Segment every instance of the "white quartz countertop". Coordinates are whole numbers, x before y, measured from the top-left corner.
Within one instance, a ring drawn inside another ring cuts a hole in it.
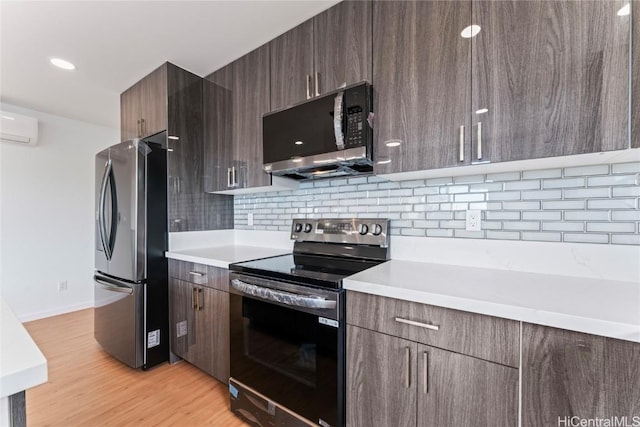
[[[3,398],[46,382],[48,378],[47,367],[47,360],[26,330],[3,299],[0,299],[0,397]]]
[[[263,258],[290,253],[290,250],[274,248],[254,246],[234,245],[219,246],[176,250],[172,250],[165,253],[167,258],[224,268],[228,268],[229,264],[261,258]]]
[[[640,342],[640,283],[634,282],[557,275],[406,261],[392,260],[344,279],[343,285],[345,289],[499,317],[631,341]]]

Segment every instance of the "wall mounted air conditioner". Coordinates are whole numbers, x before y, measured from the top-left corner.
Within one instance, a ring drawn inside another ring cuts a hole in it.
[[[35,118],[14,113],[2,111],[0,111],[0,141],[5,142],[20,143],[20,144],[33,146],[37,144],[38,134],[38,122]]]

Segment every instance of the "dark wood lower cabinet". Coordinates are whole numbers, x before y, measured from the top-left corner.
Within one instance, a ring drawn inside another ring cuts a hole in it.
[[[349,325],[347,331],[347,426],[362,426],[516,426],[518,421],[518,370],[513,368],[464,355],[423,345],[407,340]]]
[[[367,426],[376,426],[415,427],[417,414],[415,406],[417,385],[415,380],[417,343],[353,326],[347,326],[347,378],[346,382],[347,392],[347,425],[352,427]]]
[[[435,427],[448,426],[516,426],[518,421],[518,369],[513,368],[468,356],[419,344],[417,357],[418,361],[418,426],[431,426]]]
[[[171,276],[169,284],[171,351],[175,354],[221,381],[227,383],[229,376],[229,298],[228,293],[205,285],[188,282]],[[225,275],[219,280],[227,280]]]
[[[627,422],[632,425],[634,415],[640,423],[640,343],[631,342],[536,325],[523,324],[522,362],[522,370],[522,425],[526,427],[558,426],[559,420],[572,419],[589,419],[619,417],[627,417]]]

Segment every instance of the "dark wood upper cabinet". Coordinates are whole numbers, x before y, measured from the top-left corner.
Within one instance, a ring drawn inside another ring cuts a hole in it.
[[[629,146],[629,111],[630,17],[616,14],[628,2],[624,0],[592,1],[553,1],[506,0],[500,1],[412,2],[373,2],[373,58],[376,165],[374,172],[380,174],[430,169],[475,163],[508,161],[624,149]],[[638,105],[640,59],[634,55],[635,87],[633,105]],[[462,32],[472,25],[478,26],[480,31],[474,37],[464,38]],[[634,112],[633,127],[640,129],[640,113]],[[638,14],[638,2],[633,2],[633,13]],[[639,27],[635,25],[634,37],[638,38]],[[636,135],[631,146],[640,144]]]
[[[314,62],[313,91],[314,95],[332,91],[346,84],[356,83],[364,80],[372,81],[372,1],[350,1],[346,0],[321,13],[313,18],[313,44]]]
[[[203,118],[203,83],[202,78],[175,65],[167,62],[130,88],[121,95],[121,132],[123,139],[150,136],[163,131],[167,131],[168,181],[168,227],[170,232],[191,231],[214,229],[233,228],[233,198],[228,196],[205,194],[203,188],[204,161]]]
[[[631,98],[632,118],[631,147],[636,148],[640,148],[640,2],[636,1],[630,1],[631,7],[632,35],[632,59],[633,57],[632,70],[633,73]]]
[[[270,42],[271,74],[271,111],[276,110],[336,89],[343,85],[371,79],[371,60],[372,2],[345,0],[278,37]]]
[[[469,108],[471,101],[471,42],[460,37],[460,31],[471,22],[471,2],[412,1],[394,2],[373,2],[373,24],[375,29],[373,38],[374,112],[374,144],[376,151],[376,162],[373,173],[379,174],[428,169],[467,163],[470,158],[470,121]]]
[[[472,40],[472,107],[473,161],[506,161],[595,152],[628,148],[629,71],[629,16],[618,16],[617,12],[628,0],[586,1],[511,1],[474,1],[472,21],[482,29]]]
[[[153,135],[166,129],[167,125],[167,63],[159,67],[130,88],[121,94],[121,136],[123,140]]]
[[[618,417],[640,415],[640,343],[630,342],[525,323],[523,325],[522,346],[522,426],[529,427],[548,425],[558,425],[558,419],[570,418],[574,416],[586,419]]]
[[[203,79],[204,115],[204,138],[205,142],[204,149],[204,191],[211,192],[225,190],[231,187],[231,166],[233,161],[233,67],[231,63]]]
[[[309,20],[276,38],[269,43],[271,62],[271,92],[270,96],[271,102],[270,108],[274,111],[311,97],[313,92],[312,82],[313,74],[313,21]]]
[[[270,86],[269,45],[267,44],[242,57],[233,63],[234,74],[232,103],[233,107],[233,150],[236,170],[236,185],[241,188],[267,186],[271,184],[271,176],[263,171],[263,148],[262,115],[270,109]]]
[[[206,167],[204,184],[206,192],[215,192],[266,186],[271,185],[271,176],[263,171],[262,140],[262,115],[269,110],[270,100],[270,92],[269,45],[264,45],[206,77],[204,90],[205,98],[205,163]]]

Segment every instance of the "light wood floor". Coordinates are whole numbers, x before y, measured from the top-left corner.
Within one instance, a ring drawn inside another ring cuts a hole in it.
[[[164,364],[146,371],[131,369],[106,354],[93,338],[93,309],[88,309],[26,323],[26,328],[48,360],[49,382],[28,390],[26,396],[28,426],[59,426],[63,427],[92,426],[246,426],[229,411],[228,387],[219,382],[186,362],[180,362],[174,365]]]

